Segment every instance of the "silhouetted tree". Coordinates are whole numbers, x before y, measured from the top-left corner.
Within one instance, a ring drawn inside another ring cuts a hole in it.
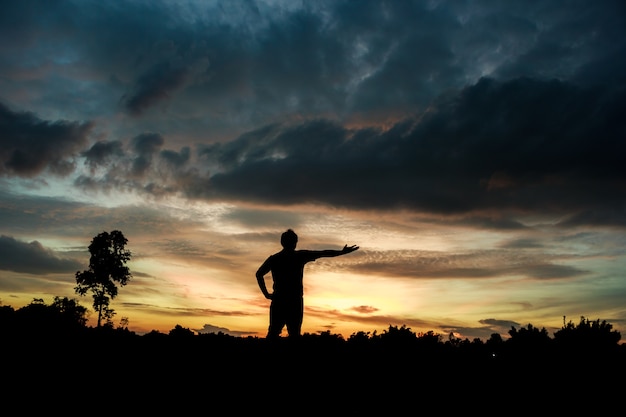
[[[103,232],[94,237],[88,248],[91,255],[88,270],[75,272],[77,285],[74,290],[83,297],[89,291],[93,293],[93,307],[98,313],[97,327],[100,328],[103,318],[108,324],[115,312],[109,308],[109,302],[117,296],[118,290],[116,283],[122,286],[126,285],[132,276],[126,264],[131,258],[131,252],[125,248],[127,241],[121,231],[115,230],[110,233]]]
[[[372,341],[376,342],[379,346],[385,349],[390,349],[397,352],[401,350],[404,352],[415,349],[417,342],[417,335],[410,328],[405,325],[399,327],[390,325],[388,328],[378,335],[372,335]]]
[[[448,340],[444,343],[447,345],[451,346],[456,347],[460,346],[463,340],[460,338],[455,336],[453,331],[448,334]]]
[[[16,327],[16,311],[10,306],[6,305],[0,305],[0,334],[4,335],[8,333],[12,333]]]
[[[195,336],[195,333],[191,330],[189,328],[185,328],[178,324],[174,327],[174,328],[169,331],[169,336],[178,337],[188,337]]]
[[[423,333],[421,332],[417,334],[417,338],[418,346],[425,348],[435,348],[439,346],[442,340],[442,336],[439,334],[431,330]]]
[[[369,344],[370,338],[370,332],[358,331],[359,332],[352,333],[347,340],[347,341],[350,346],[364,346]]]
[[[0,317],[5,317],[10,318],[14,312],[15,311],[13,308],[13,307],[6,305],[0,305]]]
[[[319,332],[319,335],[320,339],[324,340],[335,341],[344,341],[343,335],[339,334],[331,333],[330,329],[325,331],[323,331]]]
[[[66,298],[68,297],[61,298],[55,295],[53,303],[49,306],[52,312],[62,318],[62,320],[70,325],[74,325],[84,327],[87,322],[87,308],[79,304],[77,300]]]
[[[35,328],[40,332],[54,332],[54,328],[53,318],[48,307],[41,298],[34,298],[32,302],[16,311],[15,317],[16,321],[16,329],[22,332],[27,333],[32,332]]]
[[[518,330],[513,326],[511,328],[508,333],[511,336],[510,341],[513,343],[517,343],[525,345],[539,345],[547,343],[550,339],[547,331],[545,328],[539,329],[535,327],[529,323],[526,328],[523,327]]]
[[[554,340],[559,346],[570,349],[587,350],[595,350],[616,347],[621,338],[620,332],[613,330],[613,326],[605,321],[596,320],[592,321],[582,316],[577,326],[570,321],[554,334]]]
[[[489,339],[485,343],[485,345],[493,356],[498,356],[501,352],[505,343],[502,337],[499,333],[492,333]]]
[[[144,338],[149,339],[160,339],[167,338],[168,334],[166,334],[155,329],[154,329],[149,332],[143,335]]]
[[[524,357],[531,359],[546,358],[551,352],[551,344],[553,340],[549,337],[548,331],[544,328],[538,329],[529,323],[526,328],[523,327],[518,330],[512,326],[508,333],[511,337],[507,342],[507,351],[518,358]]]
[[[12,317],[11,329],[23,335],[61,335],[76,334],[84,328],[87,320],[87,308],[83,307],[75,300],[66,298],[54,297],[54,301],[48,306],[43,299],[37,298],[27,305],[15,311]]]
[[[120,323],[118,329],[123,329],[127,330],[128,329],[129,321],[128,317],[123,317],[120,319]]]

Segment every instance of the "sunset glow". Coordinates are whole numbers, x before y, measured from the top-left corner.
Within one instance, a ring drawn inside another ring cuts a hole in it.
[[[90,240],[103,231],[121,230],[128,241],[132,278],[111,303],[115,326],[125,317],[132,332],[168,331],[178,324],[199,333],[266,336],[269,304],[259,290],[254,273],[267,256],[280,250],[280,234],[290,227],[299,234],[299,249],[340,249],[345,245],[360,245],[359,251],[333,259],[320,259],[306,266],[304,333],[331,332],[345,336],[405,325],[417,333],[431,331],[473,340],[532,324],[552,332],[581,317],[606,320],[622,333],[626,332],[626,211],[626,123],[622,116],[626,95],[624,7],[618,2],[568,2],[280,1],[126,1],[124,7],[96,1],[44,2],[34,7],[29,0],[0,5],[2,40],[0,47],[0,304],[19,308],[39,298],[49,303],[55,296],[75,298],[75,272],[88,269]],[[78,300],[92,311],[89,325],[95,325],[91,295]]]

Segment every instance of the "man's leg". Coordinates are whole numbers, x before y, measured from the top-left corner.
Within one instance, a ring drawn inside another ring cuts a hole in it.
[[[286,323],[288,334],[290,338],[296,338],[301,336],[301,329],[303,321],[303,298],[299,297],[289,302],[288,311],[286,318]]]
[[[285,324],[285,307],[283,302],[276,300],[272,300],[270,305],[269,316],[269,324],[267,338],[270,339],[274,339],[279,337]]]

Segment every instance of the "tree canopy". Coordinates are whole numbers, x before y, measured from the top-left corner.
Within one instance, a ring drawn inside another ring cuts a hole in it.
[[[93,307],[98,313],[97,327],[100,327],[103,319],[108,323],[114,314],[114,310],[109,309],[110,300],[114,299],[118,293],[118,286],[125,286],[132,277],[130,270],[126,265],[133,255],[126,248],[127,240],[121,231],[114,229],[111,233],[103,232],[94,237],[88,247],[90,258],[89,269],[76,272],[76,280],[77,284],[75,288],[76,293],[82,296],[91,291],[93,296]]]

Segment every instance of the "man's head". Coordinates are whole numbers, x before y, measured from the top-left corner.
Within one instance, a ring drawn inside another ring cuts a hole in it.
[[[297,234],[291,229],[286,230],[281,236],[281,245],[286,249],[295,249],[298,241],[298,238]]]

